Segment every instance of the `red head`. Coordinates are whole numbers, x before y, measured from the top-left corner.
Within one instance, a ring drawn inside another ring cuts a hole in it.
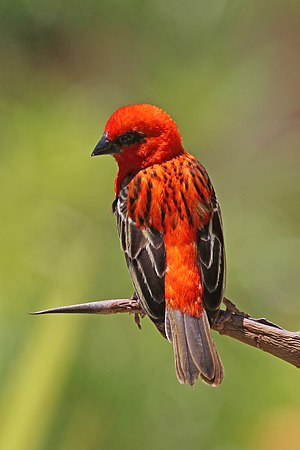
[[[147,104],[139,104],[121,107],[110,117],[105,127],[105,133],[93,151],[92,155],[105,154],[112,154],[117,161],[119,166],[118,180],[120,183],[125,176],[157,163],[161,163],[170,159],[184,152],[182,145],[181,137],[175,123],[166,112],[155,106]]]

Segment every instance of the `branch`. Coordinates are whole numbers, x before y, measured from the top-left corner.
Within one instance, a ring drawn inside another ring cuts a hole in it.
[[[271,354],[299,368],[300,368],[300,332],[289,332],[274,324],[266,319],[255,319],[237,309],[235,305],[225,297],[223,301],[227,310],[220,310],[218,317],[212,327],[222,335],[226,335]],[[135,314],[135,321],[140,328],[140,317],[145,315],[137,299],[131,299],[121,299],[107,300],[60,307],[36,312],[30,314],[69,313],[103,314],[131,313]]]

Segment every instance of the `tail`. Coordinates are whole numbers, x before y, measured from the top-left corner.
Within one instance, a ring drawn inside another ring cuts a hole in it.
[[[166,334],[169,341],[173,343],[176,371],[177,377],[180,383],[193,385],[200,376],[204,382],[216,387],[221,383],[224,374],[223,367],[211,334],[208,318],[205,309],[199,318],[183,313],[179,310],[175,310],[167,306],[166,313]]]

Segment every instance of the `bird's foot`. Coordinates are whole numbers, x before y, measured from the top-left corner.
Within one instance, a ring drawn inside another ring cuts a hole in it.
[[[134,321],[137,326],[139,329],[140,331],[142,328],[141,324],[141,320],[145,315],[145,313],[141,312],[143,313],[134,313]],[[142,309],[142,305],[141,307],[137,294],[134,292],[131,298],[131,300],[133,300],[137,302],[141,309]]]
[[[233,314],[235,314],[246,318],[251,316],[248,314],[243,312],[237,308],[235,304],[226,298],[224,296],[223,302],[226,307],[225,313],[231,316]]]
[[[216,319],[214,327],[219,331],[222,330],[223,327],[226,322],[231,321],[234,315],[236,315],[240,316],[244,318],[250,317],[249,315],[239,310],[236,306],[236,305],[226,298],[225,299],[224,297],[223,302],[226,308],[225,310],[220,310],[218,315]]]
[[[141,323],[141,319],[143,316],[138,313],[135,313],[134,315],[134,319],[135,323],[139,329],[140,331],[142,328]]]

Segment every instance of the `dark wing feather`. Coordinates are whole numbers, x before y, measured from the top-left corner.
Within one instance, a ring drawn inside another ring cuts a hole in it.
[[[156,324],[159,328],[159,323],[164,323],[165,309],[165,281],[166,257],[165,246],[163,236],[160,232],[151,228],[147,228],[143,230],[137,227],[136,223],[132,219],[128,217],[127,208],[127,203],[128,189],[126,185],[121,190],[116,200],[113,205],[113,211],[116,216],[119,236],[121,244],[132,279],[135,291],[145,311]]]
[[[224,243],[220,210],[214,195],[213,196],[213,210],[209,221],[203,228],[198,230],[197,236],[198,258],[200,265],[204,292],[203,299],[209,317],[211,320],[215,314],[209,314],[209,311],[218,311],[223,298],[225,286],[225,256]]]

